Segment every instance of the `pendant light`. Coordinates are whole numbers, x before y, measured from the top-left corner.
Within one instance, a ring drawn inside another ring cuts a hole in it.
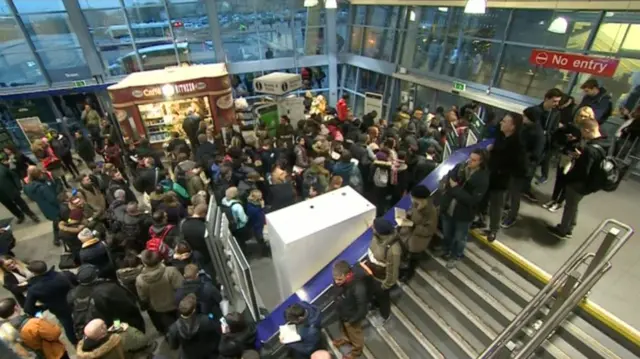
[[[464,9],[464,13],[469,14],[485,14],[486,12],[486,0],[468,0],[466,4]]]
[[[304,0],[304,7],[314,7],[318,5],[318,0]]]
[[[548,28],[548,31],[553,33],[560,34],[566,34],[568,26],[568,22],[566,18],[559,16],[553,20]]]
[[[328,9],[337,9],[337,0],[325,0],[325,8]]]
[[[415,21],[416,18],[416,14],[414,10],[411,10],[409,14],[409,20],[411,21]]]

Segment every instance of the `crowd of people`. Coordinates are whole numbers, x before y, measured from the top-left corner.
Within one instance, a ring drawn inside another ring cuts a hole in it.
[[[0,200],[21,223],[27,217],[40,221],[21,196],[21,191],[37,205],[45,218],[52,222],[54,244],[64,247],[57,269],[37,259],[26,263],[15,257],[10,246],[1,254],[2,283],[14,296],[0,300],[0,336],[22,357],[67,358],[67,347],[59,339],[62,332],[76,348],[77,358],[121,358],[153,355],[155,345],[141,313],[146,312],[157,332],[185,358],[259,358],[255,348],[255,326],[238,313],[223,313],[223,297],[206,242],[208,199],[213,196],[227,217],[230,230],[247,256],[269,256],[269,247],[265,232],[265,214],[349,185],[376,205],[378,218],[372,223],[373,237],[365,262],[353,267],[342,261],[333,264],[333,274],[338,293],[335,301],[344,337],[334,340],[334,346],[352,345],[347,358],[361,357],[364,343],[362,323],[372,305],[378,309],[381,324],[391,316],[389,292],[398,282],[410,280],[427,248],[444,257],[451,269],[463,255],[470,227],[484,227],[488,216],[487,240],[496,240],[500,229],[512,227],[517,221],[521,198],[536,202],[531,183],[546,183],[551,165],[558,157],[553,196],[543,207],[553,212],[564,208],[560,225],[548,228],[557,238],[570,238],[577,221],[578,204],[584,197],[600,190],[615,190],[603,161],[612,161],[614,168],[622,165],[609,157],[610,142],[598,129],[612,110],[607,92],[591,79],[582,86],[586,94],[580,104],[556,88],[547,91],[541,104],[487,123],[482,135],[496,139],[487,149],[473,149],[467,161],[457,164],[440,182],[435,192],[420,183],[441,163],[449,133],[463,138],[471,130],[469,114],[479,112],[479,103],[447,109],[437,108],[434,115],[400,106],[389,123],[374,111],[357,118],[348,108],[348,94],[325,113],[315,112],[294,125],[283,115],[274,133],[259,125],[255,131],[256,142],[248,141],[237,126],[230,126],[224,139],[205,125],[196,124],[188,142],[176,133],[166,145],[164,158],[145,140],[122,143],[108,123],[101,123],[87,108],[89,139],[78,132],[74,147],[89,169],[82,173],[73,161],[70,138],[53,130],[32,146],[38,164],[12,147],[0,154]],[[302,340],[286,344],[295,358],[325,358],[320,335],[322,313],[310,303],[298,303],[287,309],[284,320],[296,326]],[[626,142],[637,139],[640,111],[626,112],[630,119],[618,133]],[[409,209],[394,223],[381,217],[407,193],[412,201]],[[57,324],[41,314],[46,311],[57,318]],[[433,240],[440,227],[444,239]],[[252,240],[258,244],[259,251],[249,249]],[[96,163],[96,154],[102,155],[106,162]]]

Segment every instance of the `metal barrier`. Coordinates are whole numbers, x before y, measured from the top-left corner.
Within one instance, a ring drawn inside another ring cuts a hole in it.
[[[239,245],[229,229],[229,222],[218,206],[214,197],[212,197],[209,204],[209,208],[207,216],[208,228],[207,244],[218,276],[218,280],[222,283],[225,289],[224,293],[237,311],[241,312],[245,308],[240,308],[243,303],[249,311],[253,320],[257,322],[261,319],[260,309],[263,306],[259,303],[250,266],[244,254],[241,250]]]
[[[600,224],[587,238],[525,307],[503,331],[497,336],[489,347],[476,358],[481,359],[502,358],[505,348],[513,353],[509,357],[522,359],[529,357],[575,308],[597,282],[611,267],[610,261],[632,235],[634,230],[627,225],[612,219],[607,219]],[[546,304],[550,304],[551,308],[538,327],[534,326],[534,332],[525,343],[519,345],[513,341]],[[602,234],[606,234],[596,253],[587,253],[587,248],[599,238]],[[587,265],[582,275],[579,270],[583,265]],[[551,302],[555,295],[555,301]]]

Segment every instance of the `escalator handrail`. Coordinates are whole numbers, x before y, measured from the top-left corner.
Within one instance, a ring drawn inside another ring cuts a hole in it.
[[[312,302],[321,295],[326,292],[333,283],[332,272],[332,264],[338,260],[344,260],[353,265],[363,257],[367,250],[372,236],[370,227],[333,260],[324,267],[301,288],[282,302],[264,319],[257,324],[257,344],[261,346],[275,336],[279,330],[279,326],[284,324],[284,311],[291,305],[301,301]],[[433,192],[438,186],[440,180],[456,165],[466,160],[472,151],[479,148],[486,148],[494,140],[484,140],[475,145],[457,150],[420,183]],[[405,195],[395,206],[406,209],[411,205],[409,195]],[[393,208],[383,216],[387,219],[394,221],[394,213]]]

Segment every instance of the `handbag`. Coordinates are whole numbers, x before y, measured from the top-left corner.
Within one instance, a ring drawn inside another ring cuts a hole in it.
[[[59,261],[58,268],[62,270],[69,269],[73,269],[78,267],[78,263],[77,265],[75,258],[75,255],[68,250],[67,246],[63,244],[63,252],[60,256]]]

